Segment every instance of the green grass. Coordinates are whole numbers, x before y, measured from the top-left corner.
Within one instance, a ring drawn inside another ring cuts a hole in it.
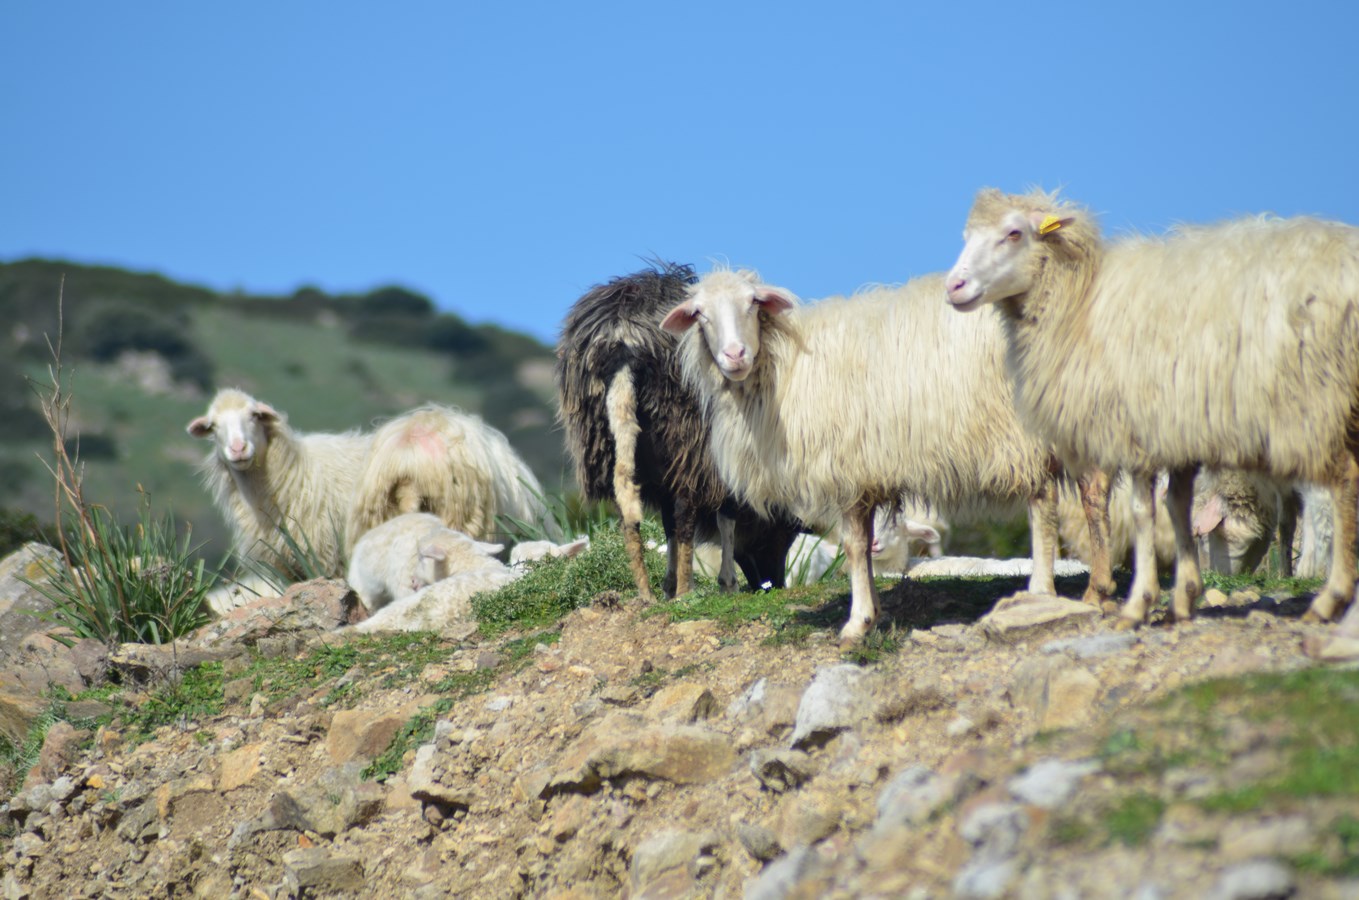
[[[620,530],[613,525],[596,529],[588,549],[573,559],[546,559],[534,564],[525,576],[494,593],[480,594],[473,598],[472,607],[483,635],[493,638],[513,628],[529,630],[548,627],[573,610],[590,605],[602,592],[615,591],[625,597],[636,597],[635,584],[627,564]],[[659,554],[647,553],[646,557],[653,588],[658,589],[664,572],[664,561]],[[643,539],[664,540],[658,523],[648,520],[643,523]]]
[[[1124,797],[1104,814],[1103,825],[1109,838],[1126,846],[1139,846],[1145,843],[1159,825],[1167,804],[1159,797],[1145,792],[1137,792]]]

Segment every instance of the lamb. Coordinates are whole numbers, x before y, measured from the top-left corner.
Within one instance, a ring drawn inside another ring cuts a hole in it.
[[[757,513],[779,506],[811,525],[838,521],[851,583],[851,613],[840,634],[844,643],[862,639],[877,620],[879,608],[871,561],[875,509],[909,498],[951,516],[1027,500],[1031,513],[1034,567],[1029,586],[1035,592],[1053,593],[1056,486],[1049,449],[1019,426],[1005,381],[1002,336],[996,323],[947,316],[937,300],[944,283],[940,275],[925,276],[897,289],[880,289],[846,300],[829,300],[803,308],[789,292],[762,283],[755,272],[720,269],[705,275],[664,319],[662,328],[684,336],[678,350],[684,377],[701,398],[712,424],[711,451],[721,476]]]
[[[580,487],[588,499],[614,501],[619,508],[629,563],[640,597],[649,603],[654,597],[644,563],[640,525],[645,505],[660,511],[669,549],[662,590],[667,597],[685,593],[693,587],[692,552],[696,530],[710,531],[715,518],[724,549],[718,580],[724,590],[735,589],[734,558],[754,590],[765,582],[783,586],[785,557],[798,525],[771,511],[767,522],[732,504],[709,456],[707,430],[694,395],[681,381],[675,359],[675,339],[657,326],[666,312],[681,299],[694,271],[688,266],[660,262],[652,267],[595,287],[578,299],[565,318],[557,351],[558,414]]]
[[[460,533],[445,529],[437,538],[437,547],[427,542],[420,547],[421,560],[416,569],[417,584],[424,582],[417,590],[378,609],[372,616],[356,625],[355,630],[362,632],[406,631],[425,630],[442,631],[453,625],[472,620],[471,600],[476,594],[498,590],[518,578],[523,573],[505,565],[488,552],[494,545],[486,545]]]
[[[1276,478],[1326,484],[1334,498],[1336,547],[1328,581],[1309,609],[1309,618],[1330,620],[1349,603],[1355,586],[1355,510],[1359,489],[1359,435],[1355,430],[1359,382],[1359,228],[1308,218],[1250,218],[1210,227],[1184,228],[1162,239],[1134,238],[1106,247],[1089,212],[1041,191],[1019,196],[988,189],[979,192],[966,225],[964,248],[947,281],[947,300],[961,312],[994,303],[1003,322],[1017,404],[1027,426],[1053,444],[1062,458],[1078,469],[1127,470],[1132,476],[1136,534],[1134,582],[1121,614],[1129,624],[1143,623],[1158,592],[1152,538],[1152,480],[1158,468],[1169,470],[1167,499],[1175,532],[1177,566],[1172,617],[1187,620],[1202,589],[1189,521],[1194,473],[1200,465],[1262,472]]]
[[[228,387],[217,392],[205,415],[193,419],[186,428],[191,436],[214,441],[214,449],[202,465],[205,484],[232,531],[234,553],[243,560],[254,560],[297,576],[303,573],[303,561],[295,558],[294,546],[312,557],[326,576],[337,577],[343,573],[342,551],[345,521],[350,501],[372,439],[356,432],[304,434],[292,431],[284,414],[240,390]]]
[[[1281,548],[1290,548],[1297,515],[1289,513],[1292,488],[1255,474],[1232,471],[1204,470],[1196,480],[1193,504],[1193,532],[1198,541],[1200,561],[1207,559],[1208,568],[1228,574],[1254,571],[1266,554],[1278,529]],[[1109,498],[1110,531],[1107,544],[1113,563],[1126,565],[1130,559],[1134,530],[1130,482],[1122,474],[1114,481]],[[1058,532],[1066,552],[1088,563],[1091,559],[1090,532],[1084,511],[1074,492],[1064,489],[1058,496]],[[1163,501],[1154,504],[1154,551],[1159,564],[1170,564],[1175,556],[1174,531]],[[1163,472],[1156,479],[1157,500],[1164,498],[1169,479]],[[1291,574],[1291,553],[1283,552],[1281,558],[1285,575]]]
[[[439,517],[428,513],[409,513],[395,517],[368,531],[356,542],[349,564],[347,581],[367,611],[374,612],[394,601],[402,599],[462,568],[471,568],[463,564],[468,556],[484,557],[501,552],[504,545],[478,542],[461,533],[448,528]]]
[[[448,527],[484,540],[504,538],[501,519],[542,529],[551,538],[558,541],[563,535],[545,507],[540,483],[502,434],[475,416],[447,406],[428,405],[403,414],[380,427],[374,434],[371,454],[359,477],[347,523],[349,549],[372,528],[403,513],[428,512],[437,515]]]

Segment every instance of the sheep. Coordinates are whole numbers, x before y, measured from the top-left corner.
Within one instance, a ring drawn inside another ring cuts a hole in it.
[[[472,617],[471,600],[476,594],[498,590],[521,576],[522,572],[507,566],[489,553],[496,545],[487,545],[452,530],[444,529],[420,545],[420,557],[415,576],[419,589],[380,608],[370,617],[354,626],[357,631],[366,632],[432,630],[441,631],[457,623],[470,621]]]
[[[487,541],[504,537],[498,518],[541,528],[552,540],[561,540],[561,531],[546,509],[538,480],[502,434],[478,417],[447,406],[427,405],[406,413],[384,424],[374,433],[371,453],[360,475],[347,520],[348,545],[351,550],[364,533],[402,513],[427,512],[437,515],[447,526]]]
[[[553,558],[572,558],[589,549],[590,541],[588,536],[582,535],[569,542],[559,543],[543,540],[527,541],[519,542],[511,549],[509,562],[510,566],[525,570],[533,563],[541,560]]]
[[[1056,487],[1050,451],[1021,428],[1004,383],[1002,334],[993,323],[945,316],[936,300],[944,284],[941,275],[925,276],[902,286],[800,308],[791,293],[762,283],[754,271],[718,269],[704,276],[666,316],[661,327],[680,335],[679,356],[685,380],[701,397],[712,425],[711,450],[721,476],[757,513],[778,506],[810,524],[838,522],[851,582],[851,612],[840,638],[847,643],[863,638],[878,619],[879,604],[870,561],[875,509],[906,497],[949,515],[1027,500],[1031,511],[1034,566],[1030,590],[1052,594]]]
[[[1281,548],[1291,547],[1295,516],[1288,515],[1291,488],[1259,475],[1231,470],[1204,470],[1196,481],[1193,504],[1193,532],[1198,541],[1199,556],[1210,569],[1228,574],[1254,571],[1268,550],[1278,528]],[[1130,482],[1122,474],[1114,481],[1109,498],[1110,528],[1108,546],[1113,563],[1126,565],[1130,558],[1134,530]],[[1058,496],[1058,531],[1066,552],[1088,563],[1091,559],[1090,533],[1085,513],[1073,491],[1064,488]],[[1154,547],[1159,564],[1173,563],[1175,552],[1174,531],[1164,502],[1155,503]],[[1163,500],[1169,482],[1165,472],[1158,474],[1156,490],[1157,501]],[[1291,574],[1291,554],[1283,551],[1281,558],[1285,575]]]
[[[351,556],[346,580],[368,612],[374,612],[392,602],[402,599],[457,570],[456,560],[470,553],[485,556],[502,552],[503,545],[478,542],[447,527],[439,517],[428,513],[407,513],[391,519],[368,531],[356,543]]]
[[[640,527],[644,505],[660,511],[669,549],[662,591],[668,597],[688,592],[693,585],[692,552],[696,530],[710,531],[715,517],[724,549],[718,580],[724,590],[735,589],[734,557],[754,590],[766,582],[782,587],[786,554],[798,530],[796,524],[771,511],[768,522],[732,504],[709,456],[707,430],[694,395],[681,381],[674,357],[675,338],[658,327],[661,317],[682,298],[694,271],[689,266],[658,262],[650,268],[595,286],[574,303],[564,321],[557,351],[558,416],[581,489],[588,499],[613,501],[619,509],[629,563],[639,594],[645,603],[654,599],[644,562]]]
[[[372,438],[357,432],[302,434],[292,430],[284,413],[236,388],[218,390],[205,415],[192,419],[186,430],[196,438],[214,440],[214,449],[201,466],[205,484],[232,531],[234,552],[242,560],[253,560],[294,575],[302,573],[304,560],[294,559],[293,545],[311,557],[326,576],[337,577],[343,573],[343,536],[349,504]]]
[[[1337,547],[1326,586],[1315,598],[1307,617],[1328,621],[1349,603],[1355,584],[1355,501],[1359,494],[1359,434],[1355,430],[1359,381],[1359,228],[1308,218],[1249,218],[1208,227],[1182,228],[1164,238],[1132,238],[1105,247],[1097,224],[1086,210],[1041,191],[1015,196],[987,188],[978,194],[964,230],[965,245],[947,280],[946,300],[961,312],[994,303],[1005,331],[1016,401],[1027,426],[1053,444],[1062,458],[1077,469],[1129,470],[1137,528],[1133,587],[1121,611],[1126,626],[1144,622],[1158,591],[1152,539],[1152,481],[1158,468],[1169,471],[1167,498],[1175,531],[1177,567],[1171,618],[1188,620],[1202,588],[1189,521],[1194,473],[1200,465],[1258,471],[1279,479],[1325,483],[1335,498]]]

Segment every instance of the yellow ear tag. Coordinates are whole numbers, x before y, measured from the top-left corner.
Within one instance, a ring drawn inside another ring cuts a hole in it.
[[[1040,225],[1039,230],[1040,235],[1047,235],[1059,229],[1062,225],[1062,220],[1053,215],[1047,215]]]

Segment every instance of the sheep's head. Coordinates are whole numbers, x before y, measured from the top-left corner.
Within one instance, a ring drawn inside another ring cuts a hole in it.
[[[188,433],[196,438],[213,439],[218,454],[225,464],[236,471],[244,471],[252,467],[262,456],[273,427],[284,420],[281,414],[268,405],[236,389],[224,389],[217,394],[205,415],[194,419],[187,426]]]
[[[1039,192],[1021,196],[1003,194],[993,189],[984,189],[978,194],[964,231],[965,246],[946,280],[947,301],[960,311],[971,311],[986,303],[993,303],[1026,293],[1036,281],[1043,246],[1075,220],[1072,209],[1051,195]]]
[[[727,380],[738,382],[748,378],[758,356],[761,340],[761,317],[776,315],[794,307],[797,299],[789,292],[761,283],[757,274],[750,271],[717,270],[706,275],[688,289],[688,298],[669,312],[660,325],[662,329],[678,335],[697,325],[717,366]]]

